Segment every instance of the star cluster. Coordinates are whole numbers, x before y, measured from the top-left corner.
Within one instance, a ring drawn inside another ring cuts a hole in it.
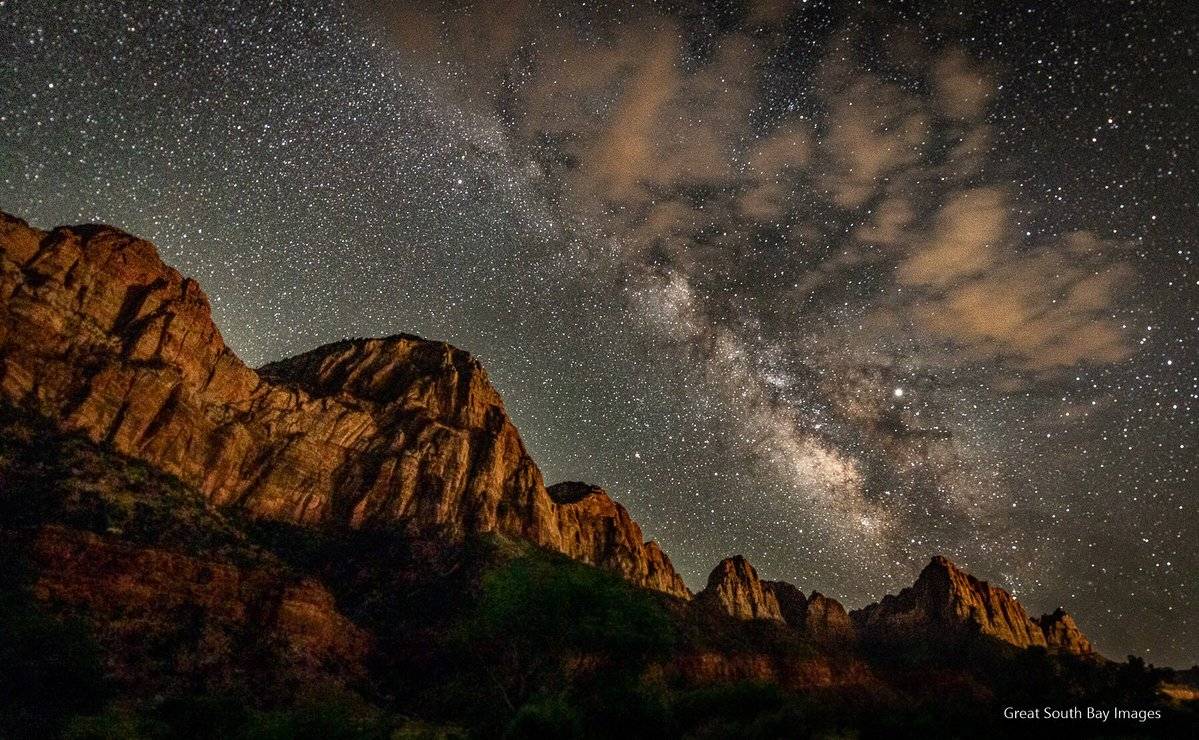
[[[934,552],[1008,587],[1037,614],[1065,604],[1103,652],[1187,666],[1199,660],[1195,421],[1199,392],[1194,123],[1199,77],[1193,28],[1173,3],[874,3],[651,3],[613,8],[568,2],[426,3],[70,3],[0,0],[0,207],[39,225],[103,220],[155,241],[166,259],[205,285],[228,343],[253,365],[349,336],[412,332],[449,341],[481,356],[548,480],[585,479],[607,487],[663,546],[694,588],[721,557],[743,552],[763,573],[861,605],[904,586]]]

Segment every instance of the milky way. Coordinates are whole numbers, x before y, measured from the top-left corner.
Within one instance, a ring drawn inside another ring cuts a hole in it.
[[[548,480],[584,479],[607,487],[663,545],[694,588],[721,557],[743,552],[763,573],[861,605],[908,583],[930,554],[941,553],[1014,591],[1036,614],[1065,604],[1104,652],[1187,666],[1199,659],[1196,485],[1197,301],[1194,119],[1199,79],[1194,28],[1175,3],[1048,3],[928,10],[819,3],[665,3],[616,11],[547,2],[385,4],[0,2],[0,207],[38,225],[106,221],[155,241],[169,261],[205,285],[227,341],[252,365],[345,337],[412,332],[452,342],[481,356]]]

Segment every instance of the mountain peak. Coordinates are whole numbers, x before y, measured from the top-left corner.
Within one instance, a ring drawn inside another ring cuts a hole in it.
[[[758,619],[784,622],[777,597],[760,579],[754,567],[740,554],[721,560],[708,576],[706,588],[697,595],[697,599],[714,605],[736,619]]]
[[[872,639],[890,640],[917,637],[940,637],[975,632],[1021,647],[1037,646],[1077,653],[1090,653],[1090,645],[1071,619],[1050,615],[1039,620],[1031,618],[1017,599],[1004,589],[980,580],[961,569],[945,556],[937,554],[924,568],[913,585],[855,612],[852,616],[860,631]]]
[[[605,495],[570,501],[555,501],[479,361],[451,345],[405,334],[335,342],[253,371],[225,345],[200,286],[163,263],[153,245],[107,225],[61,226],[46,233],[6,214],[0,222],[0,402],[54,418],[63,431],[76,432],[157,468],[196,488],[216,507],[235,507],[250,515],[311,527],[355,528],[397,525],[415,533],[434,532],[451,540],[488,532],[510,535],[621,574],[635,584],[686,598],[691,594],[658,546],[648,546],[628,512]]]

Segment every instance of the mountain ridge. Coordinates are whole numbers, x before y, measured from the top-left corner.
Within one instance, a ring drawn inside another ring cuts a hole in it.
[[[628,511],[599,487],[575,481],[546,486],[478,358],[451,345],[408,334],[341,340],[251,370],[225,345],[201,286],[162,262],[152,244],[109,226],[95,225],[36,230],[17,218],[0,213],[1,293],[5,321],[0,336],[0,400],[59,419],[62,427],[147,462],[197,487],[217,507],[234,507],[255,516],[304,526],[357,529],[391,524],[453,540],[474,533],[494,532],[519,538],[620,575],[633,584],[686,600],[692,594],[657,543],[646,539]],[[838,643],[936,633],[938,627],[976,625],[980,632],[1019,647],[1035,646],[1089,655],[1095,650],[1066,613],[1031,618],[1008,592],[975,579],[938,555],[910,588],[853,612],[815,591],[810,597],[786,581],[762,581],[748,561],[739,556],[719,563],[696,600],[743,620],[765,619],[785,624],[821,642]]]
[[[390,522],[452,538],[489,530],[519,537],[588,563],[615,569],[639,585],[689,599],[690,593],[659,546],[642,541],[639,526],[605,493],[592,499],[585,514],[553,501],[479,361],[459,349],[407,335],[336,342],[253,371],[225,345],[199,284],[161,262],[153,245],[114,228],[96,225],[39,231],[6,214],[0,220],[4,259],[0,276],[5,323],[0,339],[0,397],[19,408],[33,408],[61,421],[63,427],[155,465],[195,486],[219,506],[235,506],[258,516],[305,525],[361,527]],[[570,525],[588,530],[564,533]]]

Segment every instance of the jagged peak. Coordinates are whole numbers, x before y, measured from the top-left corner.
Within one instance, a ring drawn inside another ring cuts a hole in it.
[[[755,583],[761,583],[760,579],[754,566],[741,554],[736,554],[720,561],[710,573],[707,582],[709,586],[730,580],[738,580]]]
[[[734,617],[747,620],[762,619],[783,622],[783,618],[778,600],[770,586],[759,578],[756,570],[743,555],[738,554],[724,559],[718,563],[709,575],[706,588],[696,597],[702,603],[710,604]]]
[[[502,398],[492,386],[481,363],[468,352],[443,341],[430,340],[411,334],[396,334],[387,337],[345,339],[323,345],[295,356],[268,363],[257,369],[260,376],[274,383],[299,388],[316,397],[347,395],[357,399],[385,405],[411,399],[414,384],[433,382],[442,386],[437,393],[442,408],[454,408],[470,406],[503,408]],[[416,395],[422,399],[428,394],[417,388]]]
[[[860,629],[877,637],[891,638],[916,633],[937,637],[963,631],[976,630],[980,633],[1020,647],[1038,646],[1080,653],[1090,652],[1090,644],[1064,611],[1036,619],[1030,617],[1017,598],[1004,589],[967,573],[945,556],[936,554],[923,569],[913,585],[851,614]]]
[[[1051,613],[1044,615],[1034,620],[1040,627],[1045,635],[1047,646],[1051,649],[1074,653],[1081,655],[1091,655],[1096,652],[1092,643],[1081,631],[1072,615],[1060,606]]]

